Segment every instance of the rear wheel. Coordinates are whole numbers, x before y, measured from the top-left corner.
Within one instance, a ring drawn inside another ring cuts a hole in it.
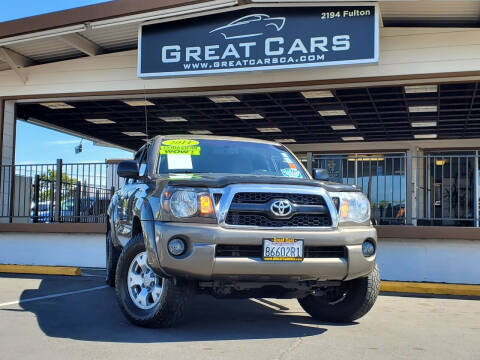
[[[115,276],[116,268],[121,251],[113,245],[112,239],[110,230],[106,235],[106,276],[105,280],[108,285],[112,287],[115,286]]]
[[[142,233],[132,238],[123,250],[118,263],[116,273],[116,293],[120,308],[129,321],[137,325],[147,327],[169,327],[174,325],[184,318],[191,293],[188,283],[179,280],[163,278],[156,274],[147,263],[147,256]]]
[[[306,297],[298,299],[302,308],[314,318],[321,321],[334,322],[338,323],[351,322],[364,316],[373,306],[377,298],[380,287],[379,269],[375,266],[374,270],[366,277],[356,279],[344,282],[341,286],[329,289],[324,296],[316,296],[310,295]]]

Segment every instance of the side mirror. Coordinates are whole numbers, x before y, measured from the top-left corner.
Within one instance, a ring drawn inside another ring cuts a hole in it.
[[[118,176],[123,178],[127,178],[136,179],[139,177],[139,173],[138,164],[136,161],[132,160],[126,160],[128,161],[123,161],[118,164],[117,171]]]
[[[327,170],[325,169],[314,169],[313,172],[313,177],[316,181],[317,180],[325,181],[329,179],[329,175]]]

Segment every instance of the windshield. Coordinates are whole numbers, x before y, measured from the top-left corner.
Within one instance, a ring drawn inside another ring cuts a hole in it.
[[[160,148],[158,173],[162,174],[171,173],[212,173],[243,174],[273,176],[301,178],[307,178],[307,176],[299,163],[283,146],[252,142],[217,140],[206,140],[177,139],[163,141]]]
[[[257,15],[250,15],[236,20],[229,24],[231,25],[235,25],[240,24],[247,23],[251,21],[256,21],[260,20],[265,16]]]

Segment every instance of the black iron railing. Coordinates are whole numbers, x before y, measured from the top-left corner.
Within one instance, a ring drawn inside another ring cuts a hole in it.
[[[77,222],[100,223],[105,222],[107,209],[111,196],[122,183],[116,173],[116,164],[98,163],[64,163],[58,159],[56,164],[26,164],[1,167],[0,176],[0,203],[0,221],[7,222],[39,223],[58,222]]]
[[[479,226],[480,188],[480,177],[478,152],[465,153],[429,153],[421,156],[409,156],[405,153],[398,154],[342,155],[313,155],[312,168],[323,168],[327,170],[332,181],[359,186],[371,202],[372,221],[381,225],[398,225],[402,224],[428,226]]]

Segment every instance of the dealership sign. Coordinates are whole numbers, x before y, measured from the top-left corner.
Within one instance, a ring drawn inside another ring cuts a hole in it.
[[[178,76],[264,70],[288,69],[347,64],[372,63],[378,61],[378,11],[375,5],[369,6],[278,7],[264,8],[258,7],[166,22],[151,23],[142,25],[139,32],[138,74],[141,78],[172,76]]]

